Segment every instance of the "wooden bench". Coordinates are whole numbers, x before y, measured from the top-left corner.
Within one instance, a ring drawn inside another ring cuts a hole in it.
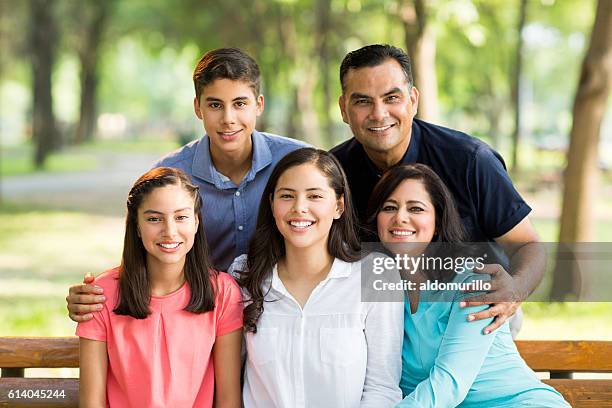
[[[56,338],[34,338],[0,337],[0,366],[1,370],[0,385],[0,407],[45,407],[49,408],[62,407],[78,407],[78,378],[24,378],[24,368],[50,368],[79,367],[78,337]],[[38,391],[38,395],[34,394]]]
[[[520,353],[529,366],[536,372],[549,372],[551,380],[543,380],[560,392],[573,407],[597,408],[612,407],[612,379],[572,379],[572,373],[612,373],[612,341],[516,341],[517,347]]]
[[[24,368],[47,368],[78,367],[78,338],[34,338],[0,337],[0,367],[2,371],[0,381],[0,407],[78,407],[78,379],[74,378],[63,379],[23,378]],[[551,380],[543,380],[564,395],[573,407],[597,408],[612,407],[612,379],[571,379],[573,373],[612,373],[612,341],[516,341],[519,351],[528,364],[534,371],[550,373]],[[50,394],[51,398],[41,398],[42,394],[37,397],[31,394],[37,390],[45,392],[45,397]],[[64,396],[53,398],[53,392],[62,392]],[[13,398],[9,398],[11,390]]]

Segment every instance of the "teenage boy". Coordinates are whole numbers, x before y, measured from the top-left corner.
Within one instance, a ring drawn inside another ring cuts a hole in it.
[[[400,49],[389,45],[368,45],[347,54],[340,67],[341,94],[339,101],[343,121],[349,125],[354,137],[330,150],[343,165],[359,218],[363,223],[371,191],[384,171],[394,165],[404,163],[421,163],[430,166],[446,184],[453,194],[464,225],[472,242],[494,242],[504,248],[510,261],[510,274],[499,264],[486,265],[483,271],[492,275],[493,291],[466,306],[474,306],[484,303],[495,303],[492,307],[470,316],[473,321],[496,316],[493,323],[485,329],[485,334],[497,328],[517,310],[518,305],[528,297],[542,279],[545,263],[545,255],[538,243],[538,237],[528,217],[531,210],[513,186],[500,155],[483,142],[458,131],[434,125],[414,118],[417,111],[419,94],[413,83],[409,56]]]
[[[201,215],[213,265],[220,270],[226,270],[234,258],[247,252],[249,240],[254,231],[260,199],[270,174],[278,161],[288,153],[308,145],[300,141],[255,130],[256,120],[264,110],[264,97],[260,93],[260,70],[254,59],[238,48],[221,48],[206,53],[197,64],[193,76],[195,91],[194,106],[195,114],[203,123],[206,134],[200,139],[184,146],[160,160],[154,167],[164,166],[179,168],[187,173],[198,187],[203,201]],[[95,303],[103,301],[102,291],[89,284],[93,278],[86,278],[85,284],[71,286],[67,299],[70,319],[79,322],[89,320],[92,316],[90,312],[97,310]]]

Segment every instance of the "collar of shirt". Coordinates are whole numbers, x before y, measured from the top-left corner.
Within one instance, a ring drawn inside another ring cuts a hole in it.
[[[331,268],[326,278],[321,281],[317,286],[323,285],[328,281],[334,279],[347,278],[351,273],[351,263],[348,263],[337,258],[334,258]],[[273,267],[271,279],[271,288],[276,292],[286,297],[291,297],[281,280],[278,274],[277,264]],[[269,281],[264,285],[268,288]]]
[[[198,145],[193,160],[193,175],[209,183],[214,184],[218,189],[236,188],[233,182],[226,176],[218,172],[215,168],[210,153],[209,138],[206,134]],[[267,166],[272,162],[272,152],[260,132],[254,130],[251,136],[253,152],[252,164],[247,174],[242,181],[242,183],[249,182],[254,179],[255,174]]]

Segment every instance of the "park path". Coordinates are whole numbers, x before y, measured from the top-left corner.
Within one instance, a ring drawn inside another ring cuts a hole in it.
[[[135,180],[152,166],[160,157],[160,153],[127,153],[103,152],[96,155],[98,165],[96,169],[81,172],[61,173],[39,173],[17,176],[5,177],[0,180],[0,193],[3,200],[12,203],[39,206],[56,209],[62,209],[121,216],[125,215],[125,201],[129,190]]]

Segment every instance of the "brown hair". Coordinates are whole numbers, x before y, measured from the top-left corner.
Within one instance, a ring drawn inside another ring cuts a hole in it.
[[[196,97],[199,103],[203,88],[218,79],[227,79],[237,81],[244,81],[250,86],[257,98],[260,93],[260,84],[261,80],[259,67],[255,60],[243,51],[237,48],[220,48],[208,52],[202,56],[195,68],[193,75],[193,79]]]
[[[269,198],[273,196],[278,180],[286,170],[303,164],[312,163],[327,177],[330,187],[334,190],[337,200],[344,196],[344,210],[340,218],[333,221],[328,237],[327,248],[330,255],[347,262],[356,261],[359,257],[360,244],[355,229],[355,217],[351,203],[351,198],[346,177],[339,162],[332,154],[320,149],[310,148],[301,148],[290,153],[280,160],[272,172],[262,195],[257,221],[256,229],[249,245],[247,264],[248,270],[243,272],[238,280],[240,285],[247,290],[250,296],[249,303],[244,310],[244,326],[247,331],[256,332],[258,320],[264,310],[264,299],[266,290],[262,287],[265,280],[270,276],[273,267],[285,254],[284,238],[277,229]]]
[[[149,307],[151,295],[150,281],[146,268],[146,251],[138,234],[138,210],[146,196],[155,189],[170,185],[180,186],[194,198],[194,214],[200,221],[197,228],[192,249],[186,255],[184,270],[185,279],[190,288],[191,296],[187,305],[184,310],[196,313],[203,313],[214,309],[214,292],[210,277],[217,274],[210,267],[204,229],[200,217],[202,202],[197,186],[193,185],[187,175],[179,169],[164,167],[160,167],[151,170],[140,177],[131,188],[127,201],[126,225],[122,258],[119,277],[119,295],[118,304],[114,311],[118,315],[127,315],[139,319],[145,319],[150,313]]]

